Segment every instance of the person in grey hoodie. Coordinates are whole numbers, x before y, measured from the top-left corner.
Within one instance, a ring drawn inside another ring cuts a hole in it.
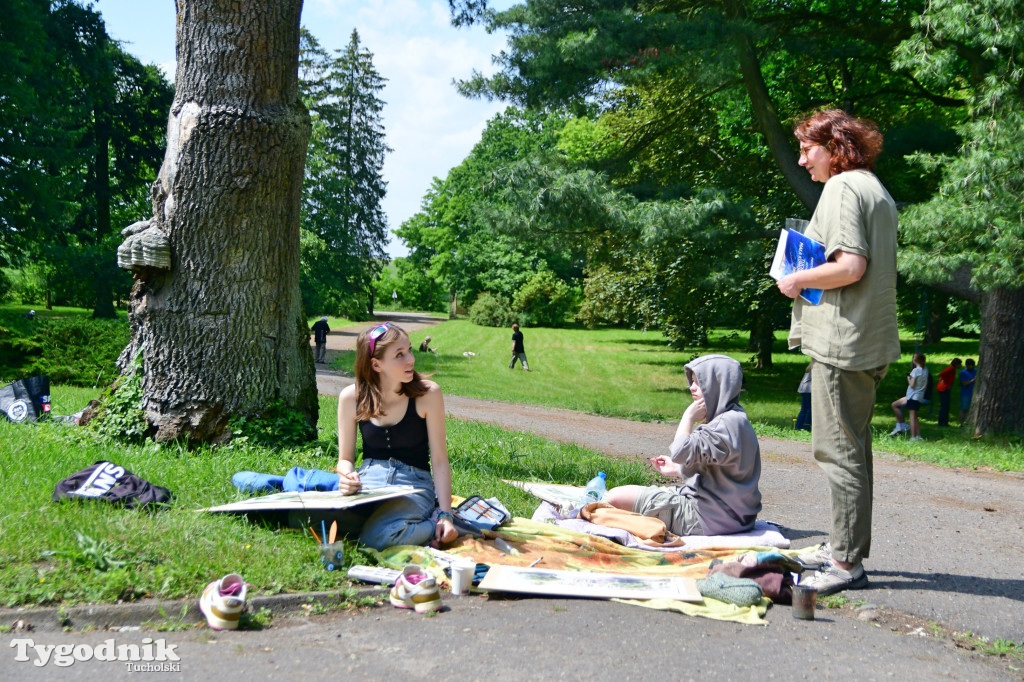
[[[684,367],[693,402],[683,413],[667,458],[662,456],[652,458],[653,467],[665,476],[683,478],[682,485],[660,487],[629,485],[612,488],[602,500],[613,506],[662,520],[669,531],[679,535],[716,535],[737,533],[751,529],[761,508],[761,496],[758,488],[761,466],[759,445],[753,428],[738,399],[742,385],[742,370],[739,362],[724,355],[706,355],[693,360]]]

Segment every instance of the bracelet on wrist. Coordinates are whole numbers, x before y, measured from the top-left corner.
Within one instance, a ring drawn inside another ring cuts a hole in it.
[[[443,520],[446,519],[454,524],[454,518],[452,513],[444,510],[439,510],[437,514],[437,521],[438,523]]]

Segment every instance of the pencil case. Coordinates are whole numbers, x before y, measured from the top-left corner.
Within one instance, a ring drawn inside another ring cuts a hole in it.
[[[479,496],[470,496],[453,510],[453,514],[460,520],[478,530],[493,530],[503,524],[511,516],[497,498],[484,499]]]

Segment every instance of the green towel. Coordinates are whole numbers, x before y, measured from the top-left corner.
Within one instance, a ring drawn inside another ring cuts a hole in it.
[[[709,577],[696,581],[698,589],[702,596],[714,599],[739,606],[749,606],[759,603],[763,595],[762,588],[753,580],[746,578],[738,578],[722,573],[717,573]]]

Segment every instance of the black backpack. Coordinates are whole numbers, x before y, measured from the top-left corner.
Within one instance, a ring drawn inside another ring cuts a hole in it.
[[[35,421],[41,418],[50,412],[50,393],[49,376],[42,375],[18,380],[0,388],[0,412],[9,420],[14,422]]]

